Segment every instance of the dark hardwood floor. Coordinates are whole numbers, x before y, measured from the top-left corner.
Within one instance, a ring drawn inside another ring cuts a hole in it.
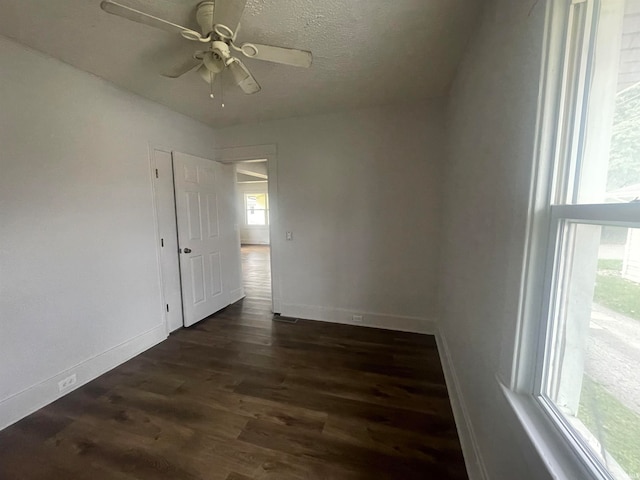
[[[166,341],[14,425],[0,432],[0,480],[26,479],[173,479],[241,480],[254,479],[349,479],[467,479],[466,473],[435,343],[433,337],[374,329],[308,321],[291,324],[271,321],[268,247],[244,247],[243,252],[247,298],[190,328],[177,331]]]

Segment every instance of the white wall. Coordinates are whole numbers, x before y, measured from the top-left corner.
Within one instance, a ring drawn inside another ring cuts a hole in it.
[[[0,37],[0,146],[0,295],[0,429],[58,396],[57,381],[75,371],[80,384],[166,337],[161,305],[148,145],[160,145],[209,158],[213,155],[214,135],[208,127],[116,88],[106,82]]]
[[[246,220],[244,194],[267,193],[269,183],[263,182],[261,183],[237,183],[237,200],[238,212],[237,216],[240,229],[240,238],[242,244],[258,244],[269,245],[269,226],[248,226]]]
[[[544,28],[545,2],[528,0],[492,0],[486,5],[480,28],[472,38],[460,68],[451,94],[448,125],[449,157],[445,170],[445,193],[442,239],[442,282],[440,292],[441,318],[440,333],[447,366],[453,370],[458,389],[450,389],[458,408],[466,409],[468,424],[461,423],[467,445],[475,443],[483,465],[471,464],[472,478],[480,478],[485,472],[490,479],[547,479],[549,475],[507,404],[496,377],[514,341],[524,249],[535,139],[536,119]]]
[[[273,234],[283,239],[286,231],[293,231],[293,241],[278,242],[271,237],[272,248],[282,248],[282,314],[306,318],[350,322],[354,313],[363,314],[365,324],[412,330],[428,331],[433,329],[440,206],[440,167],[444,154],[444,105],[440,100],[428,104],[391,108],[375,108],[351,112],[290,119],[217,130],[220,147],[277,144],[279,230]]]

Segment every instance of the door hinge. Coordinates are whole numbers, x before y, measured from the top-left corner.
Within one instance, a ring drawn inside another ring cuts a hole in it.
[[[161,247],[164,247],[164,239],[161,239]]]
[[[159,173],[157,167],[155,170],[155,174],[156,178],[159,178]]]
[[[169,312],[169,306],[170,305],[166,304],[166,311]]]

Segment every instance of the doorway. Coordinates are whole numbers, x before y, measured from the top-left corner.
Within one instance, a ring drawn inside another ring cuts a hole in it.
[[[264,302],[271,299],[270,244],[270,215],[268,186],[269,180],[267,159],[258,159],[238,162],[234,163],[236,175],[236,189],[237,217],[242,256],[242,262],[243,278],[246,298],[243,303],[247,306],[265,310]]]
[[[284,241],[278,206],[277,151],[275,144],[227,148],[216,151],[215,160],[227,164],[234,164],[239,178],[253,189],[261,187],[260,193],[265,192],[265,197],[253,195],[248,199],[238,193],[238,227],[240,231],[243,217],[249,214],[253,229],[250,233],[245,232],[244,242],[240,233],[242,247],[243,267],[249,286],[256,277],[262,276],[260,291],[254,290],[255,294],[270,301],[270,311],[274,314],[281,313],[281,304],[280,259]],[[261,262],[268,262],[260,274],[257,270]],[[270,287],[270,292],[266,293],[264,289]],[[270,273],[270,279],[263,278]],[[267,232],[261,231],[258,227],[262,227]],[[247,191],[248,194],[258,193]]]

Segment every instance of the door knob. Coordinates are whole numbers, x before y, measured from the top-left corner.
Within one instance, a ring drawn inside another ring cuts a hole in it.
[[[189,248],[185,248],[183,249],[184,253],[188,254],[192,252],[193,251]]]

